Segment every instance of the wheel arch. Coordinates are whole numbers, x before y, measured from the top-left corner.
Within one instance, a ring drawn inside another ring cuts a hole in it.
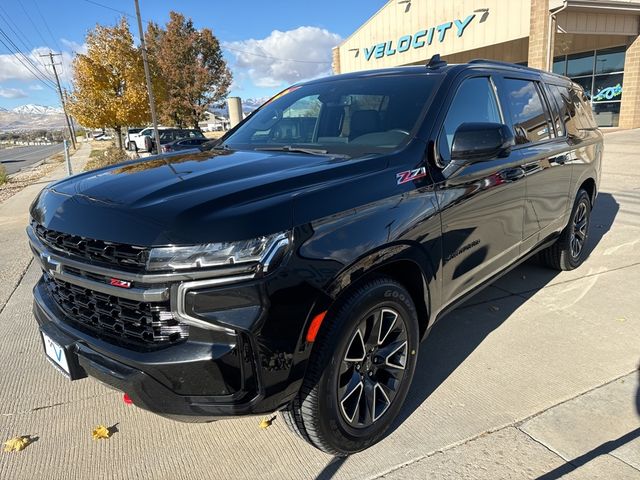
[[[331,303],[327,308],[329,309],[353,289],[363,282],[377,276],[386,276],[400,283],[410,294],[417,310],[421,339],[426,333],[430,325],[430,314],[433,302],[432,295],[433,286],[435,281],[435,268],[430,258],[417,246],[409,244],[399,244],[374,252],[360,259],[341,271],[325,290]]]

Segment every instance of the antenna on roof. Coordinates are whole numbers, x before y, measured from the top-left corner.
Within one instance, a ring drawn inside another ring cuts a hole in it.
[[[426,66],[428,68],[433,69],[443,67],[447,65],[447,61],[441,60],[440,54],[434,54],[429,61]]]

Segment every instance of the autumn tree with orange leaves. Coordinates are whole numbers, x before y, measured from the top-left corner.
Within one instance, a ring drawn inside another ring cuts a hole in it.
[[[70,111],[84,127],[97,128],[111,127],[116,131],[118,147],[122,148],[121,130],[124,126],[143,125],[150,122],[150,114],[141,51],[135,46],[127,20],[123,17],[114,27],[98,25],[88,33],[86,38],[87,50],[86,54],[79,54],[75,57],[73,65],[73,90],[70,96]],[[157,79],[154,83],[154,92],[161,104],[164,97],[164,87]]]
[[[156,63],[157,68],[156,72],[166,89],[165,100],[160,103],[159,114],[162,123],[182,127],[198,127],[198,122],[204,118],[204,114],[211,106],[219,103],[225,99],[231,82],[232,76],[223,57],[219,42],[210,29],[197,30],[191,19],[186,19],[182,14],[171,11],[169,21],[163,29],[153,22],[149,23],[145,37],[148,54]]]

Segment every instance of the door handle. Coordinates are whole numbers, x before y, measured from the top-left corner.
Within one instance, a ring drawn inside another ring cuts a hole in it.
[[[507,181],[512,182],[520,179],[524,177],[525,175],[524,169],[520,168],[512,168],[505,170],[502,174],[502,176],[506,182]]]

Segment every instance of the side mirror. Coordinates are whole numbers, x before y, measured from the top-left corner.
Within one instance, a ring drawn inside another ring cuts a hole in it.
[[[509,127],[503,124],[493,123],[463,123],[458,128],[454,134],[451,151],[451,160],[460,163],[469,164],[509,156],[512,147],[515,145],[515,139],[513,133]]]

